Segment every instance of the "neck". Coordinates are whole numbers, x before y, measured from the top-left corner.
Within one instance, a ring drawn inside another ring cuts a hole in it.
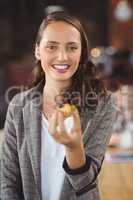
[[[61,81],[57,82],[53,84],[50,82],[51,83],[46,82],[43,90],[43,95],[45,100],[49,102],[53,102],[55,101],[55,97],[60,94],[61,91],[65,91],[70,85],[70,81],[68,84],[68,81],[66,81],[62,82],[64,81],[59,82]]]
[[[67,81],[55,81],[51,80],[49,81],[46,79],[45,85],[43,91],[43,107],[42,107],[44,115],[45,115],[48,120],[51,116],[53,112],[53,111],[56,107],[55,97],[60,94],[60,93],[63,89],[64,92],[70,85],[70,80],[69,82]]]

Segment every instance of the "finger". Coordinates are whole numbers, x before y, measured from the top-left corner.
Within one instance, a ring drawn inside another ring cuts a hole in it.
[[[76,130],[81,130],[81,125],[79,113],[77,109],[72,113],[72,115],[74,120],[73,121],[73,128],[76,132]]]
[[[58,113],[58,132],[62,135],[64,135],[66,132],[64,122],[64,117],[63,113],[59,112]]]
[[[57,110],[55,110],[50,120],[49,121],[49,125],[48,129],[49,133],[51,133],[53,136],[56,131],[57,127],[58,120],[57,122],[58,118],[58,114]]]

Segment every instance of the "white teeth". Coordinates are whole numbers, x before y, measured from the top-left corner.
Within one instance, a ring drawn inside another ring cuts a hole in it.
[[[70,66],[66,65],[62,65],[64,64],[60,65],[53,65],[54,68],[59,69],[66,69]]]

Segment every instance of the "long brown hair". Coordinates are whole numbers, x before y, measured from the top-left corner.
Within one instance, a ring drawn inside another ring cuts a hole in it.
[[[78,105],[79,109],[87,106],[85,105],[87,104],[83,104],[84,98],[80,95],[84,93],[84,96],[90,96],[90,98],[88,98],[88,107],[95,108],[99,100],[95,97],[104,96],[106,95],[106,89],[104,83],[101,79],[97,77],[97,71],[95,66],[89,59],[89,49],[88,40],[85,32],[83,27],[78,19],[71,15],[65,12],[61,11],[57,12],[54,12],[50,14],[48,14],[44,20],[42,22],[39,29],[36,40],[36,43],[38,46],[42,38],[42,35],[45,29],[51,22],[62,21],[72,25],[73,26],[80,32],[81,40],[81,48],[82,48],[80,61],[79,66],[76,72],[73,76],[72,79],[72,83],[65,93],[64,96],[69,93],[70,94],[74,94],[68,100],[75,104],[77,104],[77,99],[78,101]],[[37,61],[35,66],[32,72],[32,86],[35,86],[43,79],[45,83],[45,74],[41,66],[41,65],[40,61]],[[81,102],[79,107],[79,98]],[[68,97],[69,96],[70,97],[70,95],[66,96]]]

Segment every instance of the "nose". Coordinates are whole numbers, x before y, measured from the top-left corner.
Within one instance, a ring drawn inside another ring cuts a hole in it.
[[[58,61],[66,61],[68,57],[66,50],[67,49],[62,48],[60,50],[59,48],[58,55]]]

